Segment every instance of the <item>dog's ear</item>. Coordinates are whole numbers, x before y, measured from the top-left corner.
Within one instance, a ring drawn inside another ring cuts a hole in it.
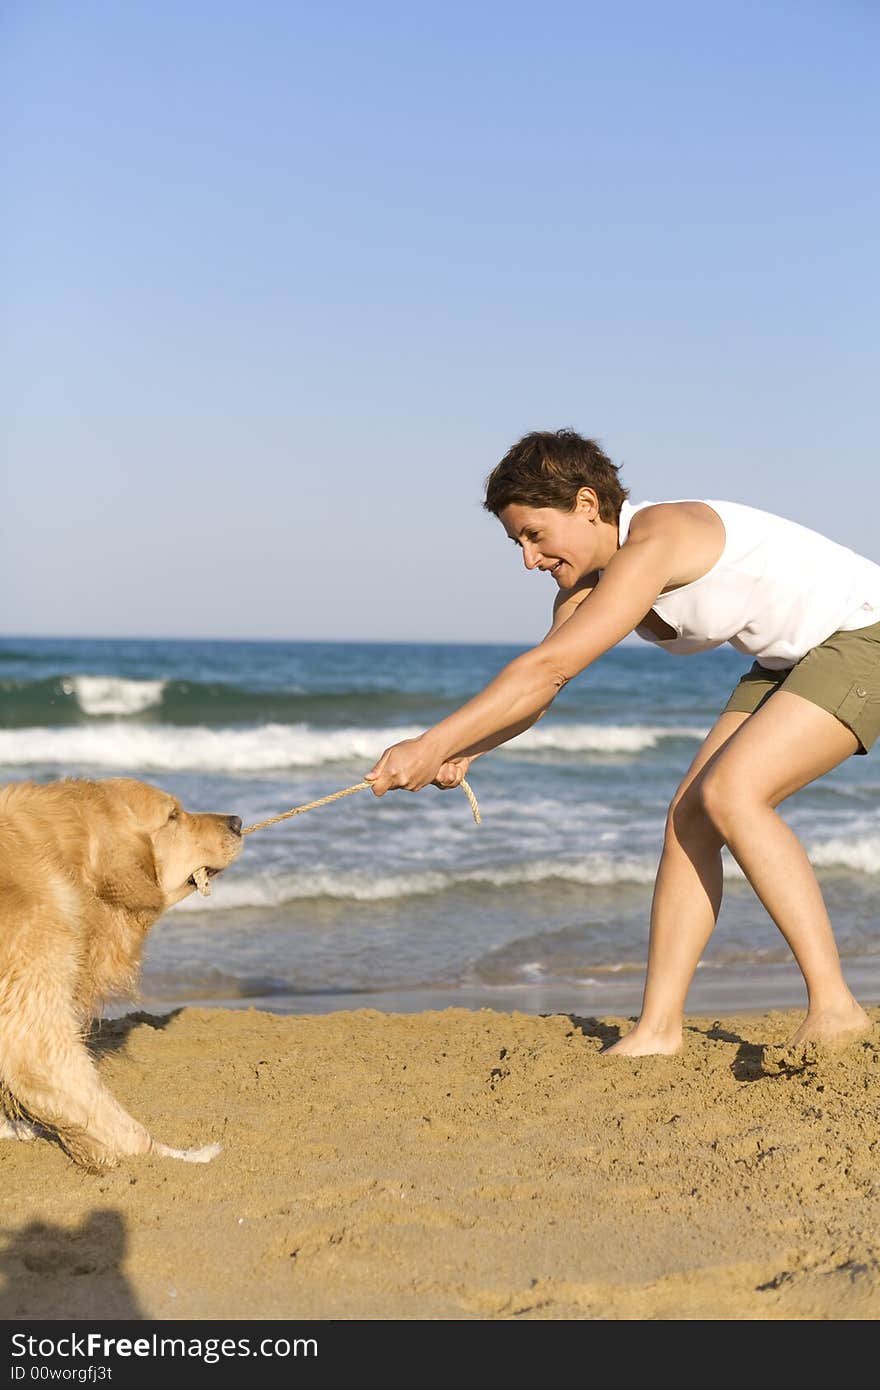
[[[165,898],[159,885],[157,868],[151,839],[146,833],[120,827],[112,841],[102,843],[95,867],[95,891],[98,897],[109,906],[135,915],[158,914],[164,910]]]

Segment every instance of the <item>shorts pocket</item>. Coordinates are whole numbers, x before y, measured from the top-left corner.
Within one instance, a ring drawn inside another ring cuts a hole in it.
[[[867,686],[856,681],[850,688],[843,700],[834,712],[835,716],[852,730],[858,738],[858,727],[865,710],[869,694]]]

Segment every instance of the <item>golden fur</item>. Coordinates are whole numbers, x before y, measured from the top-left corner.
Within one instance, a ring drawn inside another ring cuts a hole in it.
[[[216,873],[230,864],[242,849],[239,817],[184,812],[176,798],[152,785],[126,778],[98,780],[66,779],[47,784],[13,783],[0,789],[0,1115],[0,1134],[27,1139],[36,1133],[29,1121],[54,1134],[74,1160],[92,1169],[113,1166],[123,1157],[147,1152],[205,1162],[220,1150],[216,1144],[197,1150],[177,1150],[160,1143],[117,1102],[101,1080],[82,1039],[101,1004],[111,996],[130,996],[137,983],[146,934],[163,912],[196,890],[192,874],[203,866]]]

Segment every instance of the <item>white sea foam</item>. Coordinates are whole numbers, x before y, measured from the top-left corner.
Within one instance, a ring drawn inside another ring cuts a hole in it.
[[[691,726],[668,726],[640,725],[630,726],[585,724],[569,725],[558,724],[533,728],[511,741],[506,747],[532,751],[595,752],[605,753],[636,752],[655,746],[662,740],[668,738],[685,739],[701,741],[706,735],[708,729]]]
[[[162,680],[134,680],[112,677],[78,675],[62,680],[61,685],[66,694],[73,694],[83,712],[91,716],[134,715],[160,703],[166,682]]]
[[[9,766],[43,764],[84,765],[102,768],[140,768],[146,770],[188,770],[248,772],[311,766],[328,762],[356,760],[365,765],[375,760],[389,744],[420,733],[416,728],[319,730],[303,725],[268,724],[254,729],[207,728],[201,726],[186,728],[164,725],[149,726],[117,721],[94,727],[40,728],[0,731],[0,762]]]
[[[194,770],[232,772],[262,772],[337,762],[372,763],[392,743],[419,735],[420,726],[324,729],[304,724],[273,723],[250,729],[146,725],[116,719],[94,727],[34,728],[0,731],[0,763],[7,766],[64,765],[154,770]],[[656,745],[662,738],[702,738],[704,730],[689,727],[561,725],[526,732],[498,752],[504,755],[507,749],[574,752],[637,752]],[[109,690],[89,689],[90,713],[102,712],[113,701],[129,701],[129,711],[137,699],[154,703],[161,698],[161,682],[118,682],[108,682]]]
[[[812,863],[818,867],[841,867],[871,875],[880,874],[880,833],[866,836],[845,838],[837,837],[811,846],[808,851]]]
[[[324,898],[369,902],[435,895],[459,887],[477,887],[508,888],[556,880],[593,887],[629,882],[646,884],[652,882],[657,866],[656,856],[629,856],[594,855],[573,863],[542,860],[521,864],[455,872],[436,870],[379,874],[361,871],[341,872],[329,869],[305,870],[299,873],[282,872],[273,875],[223,878],[215,880],[213,901],[195,897],[186,900],[174,911],[203,911],[214,906],[226,908],[273,907],[302,900]]]
[[[206,900],[196,896],[184,901],[175,911],[203,911],[218,908],[270,908],[311,899],[368,902],[399,900],[419,896],[433,896],[459,888],[485,887],[504,890],[556,881],[582,886],[586,890],[623,884],[650,885],[656,875],[658,854],[630,855],[609,853],[589,854],[575,861],[542,859],[510,865],[489,866],[467,870],[429,870],[376,874],[363,870],[345,871],[320,867],[296,873],[285,871],[245,877],[236,875],[215,880],[213,899]],[[812,861],[818,867],[842,867],[870,874],[880,873],[880,839],[867,837],[854,840],[831,840],[809,850]],[[724,879],[744,881],[743,871],[725,850],[723,858]]]

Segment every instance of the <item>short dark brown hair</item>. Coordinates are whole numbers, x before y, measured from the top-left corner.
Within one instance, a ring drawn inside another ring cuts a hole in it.
[[[574,510],[579,489],[586,486],[595,490],[599,501],[601,520],[614,523],[618,521],[622,503],[629,493],[619,480],[617,469],[595,440],[584,438],[569,428],[556,431],[540,431],[527,434],[513,446],[486,478],[484,508],[497,516],[510,503],[538,507],[552,507],[562,511]]]

